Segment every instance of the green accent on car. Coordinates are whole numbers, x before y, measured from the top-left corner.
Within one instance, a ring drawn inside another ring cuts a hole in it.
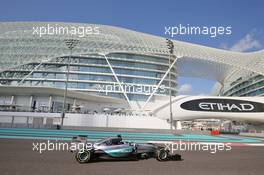
[[[131,147],[126,147],[128,148],[113,149],[111,149],[105,150],[106,153],[112,157],[124,157],[133,152],[133,148]]]

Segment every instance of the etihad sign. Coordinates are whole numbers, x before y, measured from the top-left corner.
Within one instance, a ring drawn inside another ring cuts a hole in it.
[[[183,102],[180,106],[181,108],[185,110],[196,111],[215,112],[264,112],[264,104],[262,103],[250,101],[233,99],[223,98],[218,98],[220,99],[214,98],[200,98],[202,99],[197,99]]]
[[[205,102],[201,102],[200,104],[199,102],[199,106],[202,110],[215,111],[232,111],[236,110],[241,111],[253,111],[254,109],[254,105],[253,105],[249,103],[233,104],[235,103],[213,103]]]

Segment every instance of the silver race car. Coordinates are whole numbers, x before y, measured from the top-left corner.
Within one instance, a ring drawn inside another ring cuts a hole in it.
[[[137,160],[142,159],[155,158],[159,161],[174,160],[181,160],[181,156],[176,154],[177,155],[171,155],[169,154],[169,150],[167,150],[163,147],[154,144],[148,143],[140,143],[128,142],[122,141],[122,139],[121,135],[116,136],[118,137],[113,137],[107,138],[90,144],[89,148],[82,149],[81,151],[76,151],[75,156],[76,160],[80,163],[86,163],[102,159],[115,159],[119,160],[126,159],[130,159]],[[85,139],[81,142],[87,142],[87,139]]]

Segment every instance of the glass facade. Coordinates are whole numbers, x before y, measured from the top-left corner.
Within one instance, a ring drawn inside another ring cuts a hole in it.
[[[223,92],[223,95],[226,96],[264,96],[264,76],[260,75],[252,74],[250,76],[246,77],[240,77],[235,81],[234,81],[231,83],[229,88]]]
[[[120,98],[124,98],[123,93],[106,60],[103,56],[94,54],[92,55],[65,57],[58,57],[44,63],[39,66],[40,62],[34,62],[16,67],[0,73],[0,85],[40,86],[45,87],[64,88],[66,79],[68,60],[70,64],[69,81],[68,87],[72,90],[83,91],[83,92],[116,97]],[[168,57],[140,55],[122,53],[108,54],[107,57],[124,90],[127,94],[130,100],[146,100],[149,94],[154,91],[155,88],[165,74],[169,67]],[[169,79],[169,74],[165,79],[157,91],[157,95],[169,95],[169,80],[171,83],[172,95],[176,96],[176,89],[177,85],[176,80],[176,65],[171,70],[171,79]],[[34,70],[38,66],[38,68]]]

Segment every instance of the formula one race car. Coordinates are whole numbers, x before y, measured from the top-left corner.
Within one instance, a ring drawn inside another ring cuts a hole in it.
[[[76,151],[75,157],[78,162],[81,163],[87,163],[95,160],[104,159],[119,159],[117,160],[128,159],[138,160],[142,159],[155,158],[159,161],[174,160],[181,160],[181,156],[176,154],[177,155],[171,155],[169,154],[169,150],[167,150],[163,147],[154,144],[148,143],[140,143],[128,142],[122,141],[122,139],[121,135],[116,136],[118,137],[112,137],[108,138],[92,143],[89,149],[84,149],[81,151]]]

